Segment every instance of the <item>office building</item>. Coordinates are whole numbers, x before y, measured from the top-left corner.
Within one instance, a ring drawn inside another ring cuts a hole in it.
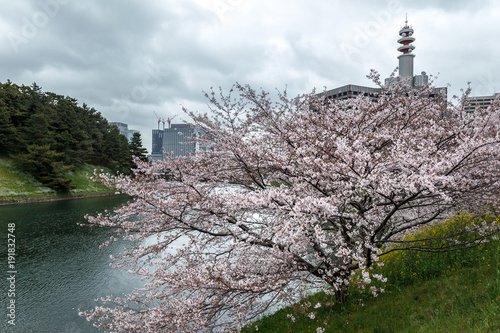
[[[167,154],[173,157],[183,156],[187,156],[188,154],[197,152],[201,150],[207,150],[211,148],[201,147],[198,143],[194,143],[190,138],[200,134],[199,130],[188,124],[169,124],[169,128],[159,129],[152,129],[152,147],[151,158],[158,160],[165,159]]]
[[[399,32],[399,38],[397,41],[400,45],[397,50],[402,54],[398,56],[399,64],[399,72],[397,77],[385,79],[385,85],[387,86],[404,78],[408,79],[411,87],[417,88],[428,84],[429,79],[427,74],[423,71],[418,75],[414,75],[414,61],[415,55],[413,52],[416,47],[412,44],[415,40],[413,27],[408,24],[408,20],[406,19],[405,23],[401,28]],[[371,87],[349,84],[344,86],[326,91],[326,94],[329,99],[338,100],[353,98],[361,95],[376,100],[382,91],[382,89],[378,87]],[[435,87],[435,96],[444,90],[446,95],[447,87]]]
[[[124,123],[118,122],[109,122],[109,124],[117,127],[120,133],[126,137],[128,137],[128,125]]]
[[[130,129],[128,129],[128,124],[127,124],[120,122],[109,122],[109,124],[117,127],[120,133],[126,137],[129,142],[135,132],[140,133],[138,130]]]
[[[468,97],[468,102],[470,103],[465,106],[465,111],[468,112],[472,112],[478,107],[482,108],[486,108],[497,98],[499,98],[499,93],[496,93],[490,96],[486,96]]]

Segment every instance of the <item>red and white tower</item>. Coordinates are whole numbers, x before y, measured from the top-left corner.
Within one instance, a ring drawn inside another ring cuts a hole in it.
[[[404,77],[409,77],[413,78],[413,58],[416,56],[411,52],[416,48],[411,43],[415,41],[413,34],[414,30],[408,24],[407,16],[406,18],[405,25],[401,28],[399,32],[400,37],[397,42],[402,45],[397,50],[403,54],[398,56],[399,62],[399,76]]]

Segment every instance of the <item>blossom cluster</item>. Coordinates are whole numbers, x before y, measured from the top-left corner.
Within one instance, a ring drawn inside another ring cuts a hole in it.
[[[313,93],[292,98],[281,92],[274,100],[267,92],[258,92],[247,86],[236,85],[227,95],[213,91],[207,94],[211,113],[202,114],[186,111],[204,135],[190,139],[211,149],[188,156],[149,163],[138,161],[134,176],[96,175],[102,181],[135,198],[128,204],[116,209],[113,214],[89,217],[89,222],[115,228],[116,234],[135,241],[137,245],[118,256],[117,266],[126,266],[146,279],[145,287],[122,298],[106,298],[103,304],[84,314],[102,328],[119,331],[221,331],[240,328],[263,313],[294,302],[311,290],[321,290],[341,298],[357,271],[357,284],[365,288],[375,279],[383,281],[384,277],[372,275],[370,268],[377,263],[384,247],[405,241],[404,234],[437,222],[463,209],[477,215],[498,207],[500,182],[500,108],[498,103],[466,114],[462,101],[454,105],[442,95],[436,95],[431,84],[415,91],[403,83],[385,87],[377,99],[359,98],[332,102],[323,94]],[[498,232],[498,224],[472,225],[479,238]],[[415,245],[409,242],[401,250],[411,250]],[[311,306],[310,318],[316,317]]]

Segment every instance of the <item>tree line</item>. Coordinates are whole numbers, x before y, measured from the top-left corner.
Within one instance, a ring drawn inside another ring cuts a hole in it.
[[[9,79],[6,83],[0,83],[0,156],[11,157],[19,168],[31,174],[39,181],[46,186],[57,190],[68,190],[74,187],[70,180],[64,178],[64,174],[73,170],[78,166],[86,163],[106,167],[112,170],[128,174],[134,165],[132,157],[134,155],[146,160],[146,149],[142,147],[140,133],[135,133],[130,142],[119,131],[117,127],[109,124],[107,120],[95,109],[84,104],[79,106],[76,99],[50,92],[44,92],[35,82],[30,86],[13,84]]]

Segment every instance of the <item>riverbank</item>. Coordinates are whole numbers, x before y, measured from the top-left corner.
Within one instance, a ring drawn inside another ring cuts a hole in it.
[[[0,199],[0,206],[6,205],[21,204],[29,203],[48,202],[79,199],[101,197],[105,197],[117,195],[121,194],[114,192],[109,192],[107,193],[91,193],[80,195],[65,195],[46,197],[23,198],[11,199]]]
[[[490,243],[481,244],[465,250],[438,253],[424,252],[395,251],[379,258],[383,265],[371,269],[373,274],[379,274],[387,278],[387,281],[372,281],[372,285],[386,290],[375,298],[368,288],[361,291],[353,283],[349,285],[349,297],[343,302],[337,302],[330,296],[320,293],[312,295],[305,301],[280,310],[270,316],[263,318],[241,331],[245,333],[255,332],[257,327],[259,332],[283,333],[288,332],[392,332],[396,333],[423,332],[500,332],[500,240],[494,240]],[[445,227],[436,226],[415,232],[411,238],[415,241],[439,241],[438,234],[444,230],[454,233],[454,224],[462,221],[464,217],[458,215],[448,221]],[[483,220],[488,223],[500,223],[500,217],[491,216]]]
[[[5,158],[0,158],[0,205],[4,205],[19,204],[37,202],[45,202],[107,196],[111,196],[116,194],[115,190],[107,187],[99,183],[93,182],[90,178],[95,169],[103,170],[101,167],[85,164],[80,166],[74,171],[66,174],[64,178],[71,179],[76,188],[66,192],[62,193],[46,187],[35,180],[32,176],[17,169],[12,160]],[[104,169],[103,172],[110,172]]]
[[[486,263],[475,267],[463,268],[436,278],[424,280],[414,285],[401,287],[396,290],[389,290],[375,298],[365,295],[338,305],[313,309],[315,313],[314,319],[298,305],[293,308],[284,309],[255,323],[252,327],[243,329],[243,333],[255,332],[257,326],[259,332],[285,333],[290,332],[323,332],[318,327],[325,328],[324,332],[341,332],[345,333],[370,332],[404,333],[417,332],[500,332],[500,292],[497,285],[498,277],[495,271]],[[310,303],[317,304],[319,300],[313,299]],[[289,314],[293,315],[294,321],[290,320]]]

